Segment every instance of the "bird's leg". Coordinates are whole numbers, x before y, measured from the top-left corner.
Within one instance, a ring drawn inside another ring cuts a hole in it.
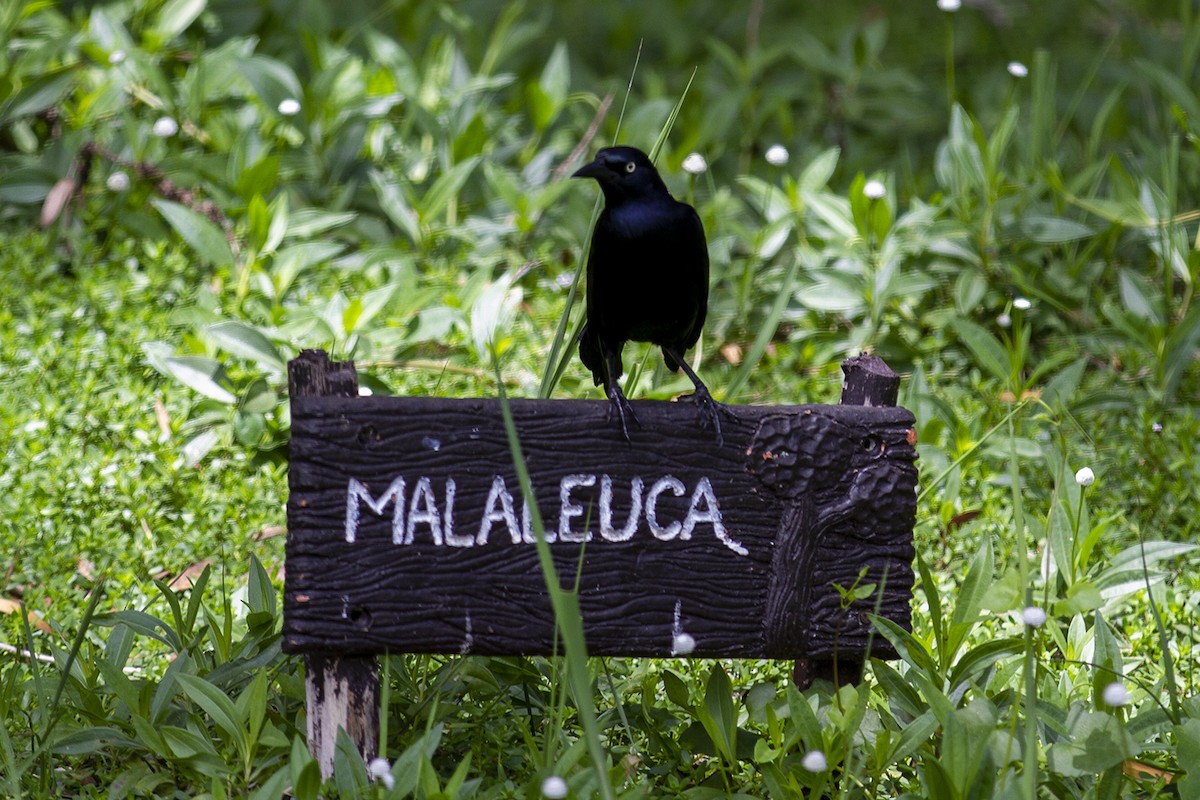
[[[619,354],[606,350],[604,356],[606,392],[611,402],[609,414],[611,420],[612,409],[615,408],[621,424],[622,432],[627,443],[631,443],[628,429],[627,418],[631,420],[640,427],[640,422],[637,418],[632,406],[621,390],[617,377],[620,371]]]
[[[689,397],[696,403],[701,427],[707,427],[710,423],[715,431],[718,447],[723,446],[723,437],[720,419],[720,412],[729,413],[723,406],[714,399],[706,386],[677,349],[664,347],[664,351],[680,366],[694,385],[696,391]]]

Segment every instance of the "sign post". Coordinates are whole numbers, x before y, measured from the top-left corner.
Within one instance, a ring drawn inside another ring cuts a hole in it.
[[[899,380],[878,358],[848,360],[842,405],[729,406],[720,448],[688,402],[633,401],[639,421],[627,443],[604,401],[512,400],[510,404],[548,541],[566,589],[577,589],[589,655],[670,657],[687,641],[691,656],[793,659],[801,686],[821,676],[855,680],[865,657],[895,655],[869,623],[873,612],[909,627],[916,481],[913,416],[894,406]],[[310,749],[331,754],[337,725],[344,726],[365,753],[373,753],[375,722],[344,715],[324,724],[311,701],[341,696],[357,680],[374,707],[379,683],[372,656],[383,652],[550,655],[556,626],[534,546],[536,535],[515,474],[498,400],[358,397],[353,365],[330,362],[324,353],[307,350],[291,363],[292,415],[283,647],[306,655],[310,670]],[[358,677],[329,681],[343,671]]]

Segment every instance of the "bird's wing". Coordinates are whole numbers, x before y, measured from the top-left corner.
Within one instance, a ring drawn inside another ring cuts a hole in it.
[[[579,345],[579,353],[582,363],[591,371],[595,386],[604,382],[604,357],[596,306],[596,277],[597,265],[604,262],[605,254],[605,244],[609,239],[604,233],[607,222],[607,214],[602,212],[593,231],[588,257],[586,273],[587,281],[585,298],[586,302],[586,322],[581,334]]]
[[[699,298],[698,312],[692,326],[681,343],[684,351],[693,347],[698,340],[706,318],[710,271],[709,256],[704,228],[699,216],[693,207],[681,202],[682,210],[681,228],[687,232],[679,237],[683,248],[682,257],[690,263],[701,265],[694,277]]]

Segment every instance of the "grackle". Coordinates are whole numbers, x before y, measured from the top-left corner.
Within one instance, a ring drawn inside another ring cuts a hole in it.
[[[674,199],[646,154],[634,147],[618,146],[601,149],[593,160],[571,176],[596,179],[604,195],[606,204],[595,225],[587,267],[586,322],[579,343],[580,359],[591,372],[596,385],[602,384],[618,415],[625,438],[629,440],[627,419],[638,421],[618,382],[623,373],[622,351],[627,341],[649,342],[661,348],[666,366],[673,372],[682,368],[695,386],[694,395],[702,426],[713,425],[719,447],[722,437],[717,404],[703,382],[684,359],[685,352],[696,344],[706,317],[709,274],[709,260],[704,228],[692,206]]]

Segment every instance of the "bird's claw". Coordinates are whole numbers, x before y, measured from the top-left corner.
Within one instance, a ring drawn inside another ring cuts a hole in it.
[[[711,425],[715,433],[718,448],[723,446],[723,434],[720,419],[721,413],[731,417],[735,416],[725,406],[714,399],[706,388],[698,387],[692,394],[684,396],[682,399],[696,404],[700,427],[707,428]]]
[[[641,428],[641,424],[636,415],[630,402],[620,391],[609,393],[610,405],[606,418],[606,422],[611,422],[614,407],[620,422],[623,435],[627,443],[631,443],[627,420],[631,419],[635,425]]]

